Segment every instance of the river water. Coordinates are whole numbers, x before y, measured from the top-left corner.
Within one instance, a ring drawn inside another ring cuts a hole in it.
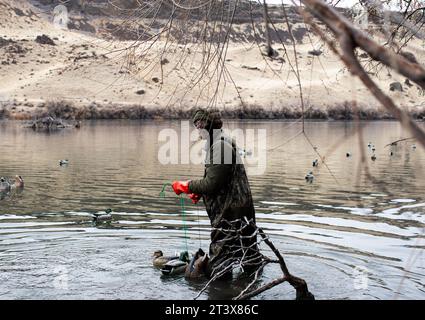
[[[168,256],[186,248],[194,252],[200,247],[207,251],[209,242],[209,222],[202,204],[195,205],[185,201],[185,220],[180,212],[179,199],[167,188],[165,198],[158,197],[163,184],[178,179],[194,179],[202,177],[204,166],[197,164],[160,164],[158,153],[164,143],[157,140],[162,129],[173,128],[180,134],[180,121],[98,121],[84,123],[81,129],[67,129],[55,133],[34,132],[18,122],[0,122],[0,176],[11,178],[18,174],[25,178],[24,192],[4,195],[0,201],[0,299],[193,299],[206,282],[190,282],[181,277],[164,278],[151,264],[152,253],[160,248]],[[257,146],[265,144],[267,151],[262,173],[253,166],[247,166],[256,209],[257,221],[283,255],[291,272],[307,281],[310,291],[319,299],[425,299],[425,232],[425,151],[416,141],[407,139],[394,147],[384,146],[397,139],[411,137],[397,122],[307,122],[305,128],[308,139],[303,135],[294,136],[301,131],[301,123],[278,121],[227,121],[226,130],[240,128],[244,131],[265,129],[266,136],[257,135],[246,146],[254,152],[244,160],[257,157]],[[201,295],[200,299],[227,299],[236,295],[243,285],[237,282],[213,285]],[[294,299],[295,291],[287,284],[282,284],[254,298],[259,299]],[[111,223],[93,226],[92,214],[108,208],[113,210]],[[281,275],[278,265],[267,266],[258,284],[263,284]],[[325,157],[325,164],[320,161],[317,168],[312,168],[312,161],[318,157],[316,152]],[[311,184],[303,178],[311,170],[315,178]],[[274,256],[263,243],[261,247],[266,256]],[[69,166],[59,166],[59,159],[69,159]],[[369,142],[375,146],[376,161],[371,160],[372,151]],[[362,149],[366,159],[361,161]]]

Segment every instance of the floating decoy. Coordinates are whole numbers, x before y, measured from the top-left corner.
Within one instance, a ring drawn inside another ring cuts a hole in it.
[[[319,163],[318,160],[319,159],[315,159],[312,164],[314,166],[312,167],[317,167]]]
[[[174,275],[181,274],[185,273],[187,267],[190,260],[189,259],[189,255],[187,251],[180,252],[180,256],[167,262],[162,266],[161,271],[163,275]]]
[[[24,182],[23,178],[19,175],[16,175],[15,177],[15,181],[13,185],[11,186],[14,188],[18,188],[16,189],[23,188],[24,188]]]
[[[59,162],[60,166],[68,165],[69,164],[69,160],[67,159],[63,160],[60,160]]]
[[[306,181],[311,183],[313,181],[314,177],[314,176],[312,171],[310,171],[305,177],[305,179]]]
[[[371,160],[374,161],[378,158],[376,157],[374,153],[371,157]]]
[[[390,151],[390,156],[393,156],[394,152],[393,154],[393,151]]]
[[[185,273],[188,263],[187,262],[181,261],[179,259],[175,259],[168,262],[160,269],[163,275],[168,275],[166,276],[173,275],[181,274]]]
[[[0,180],[0,192],[2,193],[6,193],[10,191],[11,190],[11,186],[9,182],[3,177],[1,177]]]
[[[347,152],[346,155],[347,158],[351,156],[351,153],[349,152]]]
[[[186,278],[192,279],[196,279],[206,275],[207,268],[209,260],[209,258],[207,254],[200,248],[192,258],[189,264],[186,268],[185,275]]]
[[[371,148],[372,152],[373,152],[377,151],[376,150],[375,146],[372,146],[372,150]]]
[[[368,148],[371,148],[372,146],[371,142],[368,143]]]
[[[160,250],[156,250],[158,251],[155,251],[152,257],[152,262],[155,267],[162,268],[166,265],[165,264],[173,260],[179,260],[188,262],[189,258],[187,251],[180,253],[180,255],[168,256],[164,256],[162,251]]]
[[[112,216],[111,214],[112,210],[110,209],[108,209],[103,212],[95,213],[93,213],[93,224],[95,224],[95,225],[102,222],[109,222],[112,220]]]
[[[412,149],[416,149],[416,145],[414,143],[412,146]]]

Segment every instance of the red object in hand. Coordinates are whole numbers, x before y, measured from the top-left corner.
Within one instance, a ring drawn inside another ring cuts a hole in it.
[[[191,193],[193,194],[189,194],[189,198],[192,199],[192,203],[197,204],[198,200],[199,201],[201,197],[202,196],[197,194]]]
[[[172,187],[174,191],[177,195],[180,195],[182,193],[190,194],[189,193],[189,182],[191,181],[175,181],[172,183]]]

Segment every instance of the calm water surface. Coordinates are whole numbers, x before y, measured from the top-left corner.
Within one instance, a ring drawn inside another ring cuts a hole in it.
[[[0,176],[11,177],[17,174],[23,176],[26,186],[22,193],[9,195],[0,200],[0,299],[192,299],[204,284],[188,282],[183,277],[165,278],[151,265],[151,254],[159,248],[169,255],[186,248],[185,232],[178,199],[169,190],[164,200],[158,196],[163,184],[178,179],[199,179],[203,173],[203,165],[162,165],[158,160],[158,133],[165,128],[180,128],[180,122],[97,121],[84,123],[80,130],[67,129],[57,133],[36,133],[15,122],[0,122]],[[283,253],[290,271],[306,280],[317,299],[425,299],[425,285],[424,229],[425,223],[425,150],[412,140],[399,143],[390,157],[389,142],[411,135],[394,122],[369,122],[360,124],[364,140],[360,146],[355,124],[342,122],[312,122],[305,125],[311,143],[325,159],[327,166],[312,167],[312,161],[318,157],[308,141],[301,134],[288,142],[300,129],[300,123],[282,122],[243,121],[226,123],[226,129],[267,129],[267,160],[265,173],[257,176],[248,169],[257,215],[258,225],[268,232],[276,247]],[[187,201],[187,246],[191,252],[200,247],[207,251],[209,240],[209,222],[202,204],[194,205]],[[230,285],[215,285],[202,294],[201,299],[219,299],[232,297],[242,284],[236,282]],[[261,294],[255,299],[294,299],[294,291],[287,283]],[[111,225],[92,226],[92,213],[113,208],[113,220]],[[262,283],[281,275],[278,266],[268,266],[261,279]],[[311,169],[315,177],[313,184],[306,183],[304,177]],[[375,144],[377,160],[373,162],[368,142]],[[59,159],[70,159],[70,164],[64,167],[59,166]],[[256,153],[257,139],[247,145]],[[362,149],[365,155],[366,171],[361,161]],[[272,257],[272,253],[263,246],[264,253]]]

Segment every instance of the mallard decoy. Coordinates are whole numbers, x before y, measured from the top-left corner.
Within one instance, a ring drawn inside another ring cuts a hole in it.
[[[188,265],[188,263],[180,260],[178,259],[174,259],[169,261],[160,269],[163,275],[167,275],[168,276],[172,275],[176,275],[185,273],[185,271]]]
[[[314,176],[312,171],[311,171],[305,176],[305,180],[308,182],[312,183],[313,179],[314,181]]]
[[[378,158],[376,156],[374,153],[371,157],[371,160],[374,161]]]
[[[164,264],[162,268],[161,269],[162,274],[165,275],[174,275],[186,273],[185,272],[189,262],[189,255],[187,251],[183,251],[178,258],[179,259],[173,259]]]
[[[111,214],[112,210],[110,209],[108,209],[103,212],[95,213],[93,213],[93,224],[95,225],[102,222],[109,222],[112,220],[112,216]]]
[[[69,160],[67,159],[63,160],[60,160],[59,162],[60,166],[68,165],[69,164]]]
[[[312,164],[314,166],[312,167],[317,167],[319,163],[318,160],[319,159],[315,159]]]
[[[155,251],[152,257],[153,259],[152,261],[154,266],[159,268],[163,268],[166,263],[173,260],[179,260],[188,262],[189,258],[187,251],[182,252],[178,257],[178,255],[172,256],[164,256],[162,251],[160,250],[156,250],[158,251]]]
[[[10,191],[11,190],[11,186],[9,182],[3,177],[1,177],[0,180],[0,192],[2,193],[6,193]]]
[[[207,254],[200,248],[192,258],[189,264],[186,268],[185,275],[186,278],[192,279],[196,279],[206,275],[207,268],[209,260],[209,258]]]
[[[24,182],[23,178],[19,175],[16,175],[15,177],[15,181],[13,185],[11,186],[18,189],[22,188],[20,189],[24,188]]]

